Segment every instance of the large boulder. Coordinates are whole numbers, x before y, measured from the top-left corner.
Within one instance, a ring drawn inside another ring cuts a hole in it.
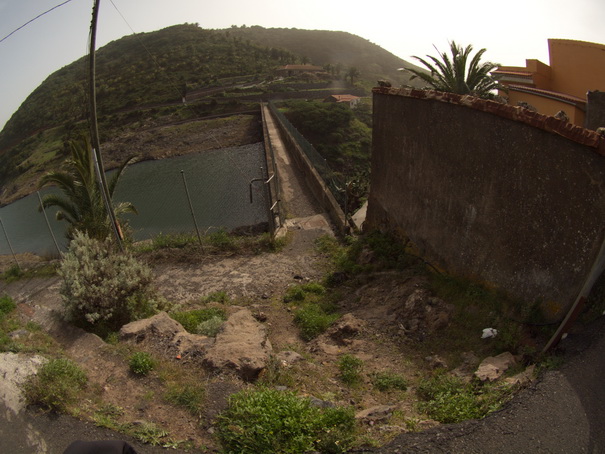
[[[150,337],[155,338],[160,337],[166,339],[172,339],[178,333],[185,331],[182,325],[172,318],[165,312],[161,312],[152,317],[132,322],[123,326],[120,330],[119,334],[120,340],[128,341],[133,340],[138,343],[143,341]]]
[[[217,335],[215,343],[208,350],[203,361],[204,365],[214,370],[231,370],[245,380],[252,381],[256,379],[258,375],[266,366],[272,353],[272,347],[268,338],[265,326],[259,323],[249,309],[241,309],[230,316],[225,323],[221,332]]]

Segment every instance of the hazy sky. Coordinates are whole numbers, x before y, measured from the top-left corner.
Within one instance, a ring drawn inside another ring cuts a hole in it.
[[[605,0],[510,0],[503,2],[491,2],[483,0],[434,0],[430,2],[398,0],[367,1],[347,0],[112,0],[101,0],[97,44],[97,48],[132,32],[117,11],[116,6],[135,32],[146,32],[185,22],[197,23],[204,28],[226,28],[237,25],[346,31],[365,38],[404,59],[410,60],[412,55],[436,54],[433,44],[441,50],[447,50],[449,39],[461,44],[472,44],[475,49],[488,48],[484,59],[507,65],[524,65],[526,58],[537,58],[548,64],[547,38],[560,38],[605,43]],[[86,54],[93,0],[72,0],[66,4],[43,16],[0,43],[0,129],[30,93],[51,73]],[[0,0],[0,39],[41,13],[60,4],[66,0]]]

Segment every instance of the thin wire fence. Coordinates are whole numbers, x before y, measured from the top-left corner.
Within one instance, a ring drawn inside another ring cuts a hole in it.
[[[267,193],[268,184],[249,185],[251,180],[262,179],[263,183],[268,179],[266,172],[265,148],[262,143],[220,149],[155,161],[145,161],[129,167],[120,180],[114,196],[114,202],[129,201],[137,208],[138,214],[124,216],[130,226],[135,241],[152,238],[160,234],[206,234],[221,230],[243,233],[258,233],[270,230],[269,208],[272,202]],[[39,211],[39,196],[35,193],[10,205],[0,208],[0,213],[5,233],[0,232],[0,254],[32,252],[41,255],[56,256],[57,252],[53,237],[57,240],[60,249],[64,251],[67,245],[65,237],[67,222],[55,220],[56,208],[49,208],[43,212]],[[43,195],[54,189],[43,189]],[[249,199],[252,190],[252,203]]]

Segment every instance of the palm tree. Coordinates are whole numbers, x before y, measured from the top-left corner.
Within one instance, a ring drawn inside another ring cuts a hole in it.
[[[468,94],[485,98],[493,98],[493,90],[503,90],[504,88],[490,72],[500,65],[490,62],[480,62],[481,58],[485,52],[485,48],[480,50],[469,60],[473,47],[469,44],[465,49],[452,41],[450,45],[451,59],[446,52],[442,53],[436,48],[440,58],[426,55],[432,62],[416,56],[412,56],[424,65],[431,73],[409,68],[403,68],[413,74],[410,79],[419,78],[427,82],[430,88],[439,91],[450,92],[464,95]]]
[[[76,230],[85,232],[91,237],[103,240],[111,233],[111,226],[100,188],[97,181],[93,159],[90,152],[90,145],[86,137],[78,141],[71,141],[69,145],[71,150],[71,157],[65,161],[64,170],[50,172],[41,178],[38,187],[57,186],[64,194],[48,194],[43,197],[41,209],[54,206],[59,208],[56,214],[57,220],[65,220],[70,224],[66,235],[71,240]],[[134,160],[133,155],[120,166],[111,179],[108,186],[110,196],[112,196],[120,177],[128,164]],[[130,202],[124,202],[114,206],[115,216],[129,212],[136,213],[135,207]]]

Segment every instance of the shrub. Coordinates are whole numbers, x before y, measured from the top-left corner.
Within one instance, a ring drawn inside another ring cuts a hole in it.
[[[64,358],[50,360],[40,368],[37,374],[29,378],[24,384],[23,390],[28,403],[38,405],[49,410],[64,412],[73,404],[77,401],[79,392],[85,388],[87,383],[87,377],[83,370],[71,360]]]
[[[148,374],[155,366],[155,362],[151,356],[151,355],[145,352],[135,352],[130,356],[129,361],[129,365],[130,369],[134,374],[144,376]]]
[[[455,423],[470,419],[478,419],[499,408],[507,397],[511,395],[511,390],[507,387],[500,387],[487,384],[483,385],[475,382],[467,383],[457,377],[440,372],[429,378],[422,381],[418,388],[419,397],[425,401],[419,403],[419,409],[427,414],[430,418],[443,423]]]
[[[200,323],[196,329],[197,333],[206,336],[211,337],[215,337],[221,329],[224,322],[224,318],[218,316],[214,316],[207,320]]]
[[[315,303],[306,303],[295,312],[294,322],[298,325],[303,339],[309,341],[325,331],[339,318],[338,314],[327,313],[321,306]]]
[[[1,277],[6,283],[10,283],[20,279],[23,275],[23,271],[21,269],[18,265],[13,265],[5,271],[2,275]]]
[[[114,251],[109,240],[103,242],[89,238],[85,233],[76,232],[72,241],[68,252],[64,257],[58,273],[63,279],[61,290],[66,311],[65,315],[67,320],[101,335],[111,331],[116,331],[123,325],[133,320],[150,315],[156,311],[157,303],[151,290],[152,274],[150,268],[139,262],[129,253],[119,253]]]
[[[388,391],[394,389],[405,391],[407,390],[407,382],[404,377],[400,375],[388,372],[383,372],[377,373],[372,377],[372,382],[375,388],[381,391]]]
[[[340,378],[345,384],[352,385],[359,383],[361,379],[361,375],[360,375],[363,365],[363,361],[355,356],[348,354],[344,354],[339,360],[338,365],[340,372]]]
[[[170,316],[184,327],[187,332],[194,334],[204,334],[198,331],[202,324],[202,330],[211,329],[210,325],[218,323],[215,321],[208,325],[203,325],[204,323],[212,319],[220,319],[221,323],[226,319],[225,311],[219,308],[205,308],[195,310],[171,313]]]
[[[343,452],[350,444],[354,427],[354,416],[351,410],[342,408],[320,409],[311,405],[308,399],[298,397],[292,392],[269,389],[245,390],[230,396],[228,409],[218,416],[218,436],[226,452],[251,453],[258,454],[289,453],[296,454],[318,450],[322,452],[333,453]]]
[[[10,296],[5,295],[1,297],[0,298],[0,320],[2,320],[5,316],[9,314],[14,310],[16,309],[16,305]]]

